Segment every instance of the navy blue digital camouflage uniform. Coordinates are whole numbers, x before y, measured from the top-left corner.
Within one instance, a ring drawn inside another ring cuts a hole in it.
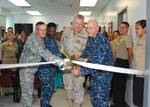
[[[91,90],[90,94],[92,103],[94,107],[108,107],[109,93],[111,86],[112,74],[110,72],[100,71],[95,70],[82,67],[81,70],[81,72],[83,76],[91,74]],[[98,32],[95,38],[89,37],[87,43],[85,50],[83,52],[82,57],[87,58],[88,58],[88,61],[92,63],[96,63],[106,65],[113,65],[113,61],[111,48],[109,42],[106,37],[105,37],[99,33]]]
[[[54,87],[54,72],[56,67],[53,65],[41,65],[39,68],[39,75],[41,83],[41,97],[40,99],[41,107],[49,107],[49,103],[53,93]],[[59,51],[57,44],[57,43],[54,37],[50,36],[46,36],[44,39],[44,43],[47,49],[53,54],[60,57],[64,57],[63,56]],[[42,62],[45,62],[44,58],[43,60],[42,58]]]

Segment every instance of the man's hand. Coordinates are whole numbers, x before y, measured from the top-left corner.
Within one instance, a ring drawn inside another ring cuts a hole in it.
[[[56,60],[56,65],[60,68],[58,69],[65,70],[64,65],[64,60],[62,59],[56,59],[55,62]]]
[[[77,65],[73,67],[72,72],[75,76],[80,76],[81,74],[81,67]]]
[[[77,52],[75,53],[71,56],[72,61],[73,60],[79,60],[81,55],[81,53]]]
[[[65,58],[65,59],[60,60],[56,60],[56,64],[59,68],[59,69],[63,70],[68,69],[68,66],[71,70],[72,63],[70,59]]]

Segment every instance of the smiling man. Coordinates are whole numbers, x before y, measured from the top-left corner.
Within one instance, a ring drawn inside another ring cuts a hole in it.
[[[28,38],[24,46],[24,48],[21,55],[20,59],[20,63],[32,63],[41,62],[42,58],[46,60],[47,61],[56,61],[58,67],[63,65],[63,60],[60,58],[55,56],[50,52],[48,50],[44,44],[43,38],[46,36],[46,24],[43,22],[38,22],[36,25],[35,33],[31,34]],[[22,95],[22,99],[23,107],[32,107],[33,99],[34,81],[34,74],[38,71],[38,67],[24,67],[26,68],[21,68],[19,74],[20,72],[20,82]]]
[[[83,58],[87,58],[88,60],[88,62],[101,64],[106,65],[113,65],[113,61],[111,49],[109,42],[106,37],[102,35],[99,33],[98,32],[99,27],[98,26],[98,22],[95,20],[90,20],[87,22],[87,26],[86,29],[88,33],[89,38],[88,39],[86,47],[81,56]],[[95,69],[90,69],[78,66],[75,66],[73,70],[73,74],[76,76],[83,75],[81,76],[85,76],[91,74],[91,92],[90,90],[91,99],[93,106],[94,107],[108,107],[109,93],[111,86],[112,74],[108,72],[93,70]]]
[[[41,65],[39,68],[39,75],[41,83],[41,96],[40,101],[41,107],[52,107],[49,103],[51,100],[52,94],[53,96],[54,86],[54,73],[56,70],[56,66],[49,64],[51,65]],[[56,28],[57,28],[55,23],[51,22],[47,24],[47,35],[44,39],[44,43],[47,49],[53,54],[60,57],[64,57],[63,56],[59,51],[55,37],[56,32]],[[45,62],[44,58],[43,57],[42,62]]]
[[[71,56],[72,56],[76,53],[82,53],[82,51],[85,47],[86,46],[87,38],[88,37],[86,31],[84,29],[84,16],[80,15],[76,15],[73,20],[72,25],[71,27],[66,27],[65,30],[62,35],[61,42],[61,48],[65,49],[70,55]],[[80,107],[83,102],[84,98],[84,90],[83,85],[85,78],[81,76],[77,77],[75,76],[70,72],[66,73],[65,73],[63,77],[64,81],[64,87],[66,91],[68,99],[69,107]],[[71,72],[71,69],[70,70]]]

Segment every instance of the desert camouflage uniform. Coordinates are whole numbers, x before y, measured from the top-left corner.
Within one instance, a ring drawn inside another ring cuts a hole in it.
[[[79,33],[75,33],[71,27],[67,27],[62,35],[61,42],[61,48],[65,49],[70,55],[71,56],[75,53],[77,52],[82,53],[82,50],[85,48],[87,40],[88,37],[86,32],[85,30],[81,30]],[[76,103],[81,104],[83,102],[84,96],[84,91],[83,84],[85,79],[82,76],[76,77],[71,73],[67,73],[63,75],[64,83],[64,87],[67,93],[67,96],[69,100],[73,100]]]

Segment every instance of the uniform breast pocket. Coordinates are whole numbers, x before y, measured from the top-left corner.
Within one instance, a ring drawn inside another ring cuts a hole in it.
[[[74,41],[78,44],[82,44],[82,40],[78,39],[77,39]]]
[[[140,47],[144,47],[144,44],[142,43],[138,43],[137,46]]]

